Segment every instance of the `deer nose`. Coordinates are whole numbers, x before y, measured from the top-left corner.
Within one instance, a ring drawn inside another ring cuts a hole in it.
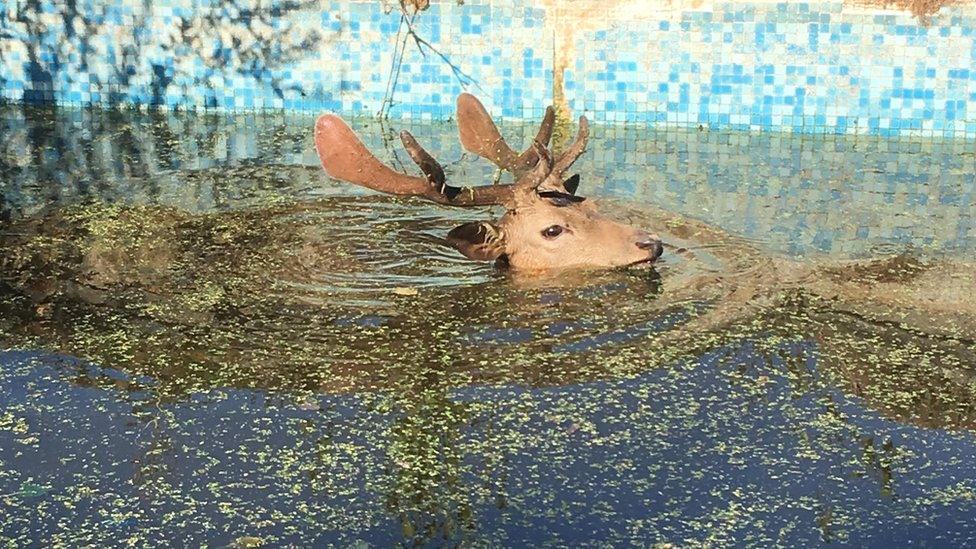
[[[650,251],[652,260],[658,259],[663,253],[663,245],[659,237],[655,235],[644,234],[640,234],[636,243],[636,246],[641,249]]]

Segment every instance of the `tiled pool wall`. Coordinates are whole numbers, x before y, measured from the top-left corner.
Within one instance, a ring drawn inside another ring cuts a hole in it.
[[[377,0],[346,2],[311,0],[201,0],[117,1],[0,0],[0,90],[8,101],[121,104],[230,110],[287,109],[373,115],[384,109],[394,118],[449,119],[453,114],[455,96],[464,89],[479,95],[494,114],[508,118],[537,119],[555,95],[574,113],[585,113],[598,122],[816,133],[847,133],[976,138],[976,5],[969,0],[954,2],[929,17],[836,1],[580,0],[576,1],[478,0],[436,2],[415,17],[402,17],[398,2]]]
[[[593,196],[611,196],[652,205],[708,222],[761,243],[772,250],[797,255],[824,253],[859,258],[878,253],[900,253],[910,248],[971,255],[976,248],[976,152],[970,140],[932,140],[904,137],[852,136],[682,130],[649,130],[638,126],[596,125],[590,149],[574,166],[582,178],[581,192]],[[329,184],[308,141],[315,114],[297,112],[214,114],[69,109],[5,106],[0,113],[0,218],[36,215],[52,205],[88,201],[161,204],[200,213],[358,192],[354,185]],[[411,131],[444,163],[452,180],[473,184],[490,180],[494,169],[485,161],[463,154],[453,122],[411,122]],[[384,146],[385,134],[375,120],[360,117],[351,124],[384,162],[396,165],[397,146]],[[504,127],[514,145],[529,142],[536,130],[531,123],[510,121]],[[401,162],[411,163],[400,150]]]

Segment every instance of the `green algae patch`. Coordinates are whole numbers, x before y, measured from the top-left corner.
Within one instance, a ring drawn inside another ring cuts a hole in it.
[[[901,251],[875,259],[789,258],[764,249],[784,233],[796,246],[809,231],[772,230],[762,242],[734,236],[708,223],[648,206],[611,201],[601,206],[613,216],[660,233],[670,247],[656,268],[527,278],[459,258],[441,239],[453,227],[491,214],[348,192],[302,166],[242,164],[211,169],[173,169],[155,177],[174,192],[213,197],[211,206],[180,207],[94,199],[13,219],[0,227],[0,506],[0,545],[158,545],[163,539],[204,546],[523,546],[553,545],[756,546],[877,545],[938,538],[949,545],[972,545],[976,403],[970,266],[958,257]],[[649,181],[662,201],[675,200],[674,186],[646,166],[626,181]],[[690,198],[719,217],[724,197],[706,181]],[[743,173],[784,194],[791,182]],[[460,161],[452,169],[467,177],[489,176]],[[646,159],[660,153],[652,143],[638,152]],[[304,129],[288,135],[300,145]],[[759,161],[735,164],[762,170]]]

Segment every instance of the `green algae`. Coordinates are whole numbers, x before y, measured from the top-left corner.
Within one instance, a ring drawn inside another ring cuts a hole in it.
[[[907,307],[843,290],[891,283],[907,288],[939,269],[938,259],[909,255],[856,265],[798,266],[706,224],[649,207],[609,204],[622,219],[637,220],[675,244],[657,271],[589,273],[531,282],[457,258],[438,240],[451,226],[490,214],[431,208],[412,202],[333,191],[312,200],[295,200],[287,178],[318,189],[305,170],[248,165],[167,173],[188,188],[249,189],[228,208],[188,208],[97,200],[45,210],[2,226],[0,246],[0,347],[79,356],[83,361],[5,353],[0,361],[0,543],[25,546],[40,539],[53,546],[183,543],[188,545],[475,546],[526,545],[788,546],[935,538],[957,546],[972,542],[973,479],[973,335],[965,325],[927,326],[903,313]]]
[[[868,483],[882,500],[905,493],[922,458],[917,452],[865,431],[838,404],[838,388],[894,420],[927,427],[969,429],[976,414],[976,397],[964,350],[955,342],[832,311],[830,302],[800,290],[775,290],[771,306],[749,307],[718,329],[696,329],[696,322],[715,312],[715,304],[674,302],[643,273],[590,274],[570,285],[525,286],[502,277],[478,284],[424,288],[403,295],[391,288],[372,295],[369,316],[358,300],[344,301],[342,292],[310,291],[283,280],[302,225],[324,221],[320,213],[347,205],[328,202],[195,217],[168,210],[91,205],[57,214],[34,235],[19,233],[4,262],[3,329],[7,346],[44,348],[80,356],[125,376],[76,375],[75,386],[100,387],[110,395],[149,394],[149,400],[134,401],[139,419],[154,435],[137,460],[143,496],[164,513],[153,518],[129,497],[106,492],[96,475],[68,485],[43,484],[7,469],[5,504],[15,509],[42,499],[42,516],[78,516],[74,531],[58,531],[54,544],[101,543],[109,539],[98,533],[108,523],[128,532],[127,542],[142,545],[159,531],[251,543],[303,539],[311,529],[327,531],[348,542],[384,523],[408,544],[505,542],[505,530],[485,530],[497,513],[532,521],[613,523],[620,510],[611,503],[613,493],[642,493],[649,516],[622,522],[599,538],[620,542],[653,539],[684,545],[773,544],[797,537],[814,525],[822,542],[848,541],[871,522],[850,500],[811,495],[785,501],[747,485],[715,487],[710,495],[675,494],[662,501],[649,500],[650,479],[676,477],[702,483],[716,474],[672,458],[644,461],[628,450],[639,447],[664,453],[684,436],[706,437],[694,450],[741,470],[761,464],[788,484],[806,468],[827,468],[821,482]],[[246,441],[200,440],[201,429],[232,431],[211,419],[191,419],[241,389],[266,390],[273,409],[312,411],[323,418],[282,416],[255,422]],[[0,416],[0,429],[26,448],[43,448],[46,431],[31,424],[27,409],[14,407]],[[789,453],[757,445],[752,432],[735,428],[744,414],[762,416],[773,410],[786,421],[762,428],[791,440]],[[906,516],[928,513],[936,505],[969,504],[966,483],[913,499]],[[721,353],[713,367],[725,391],[701,394],[699,357]],[[321,401],[322,394],[354,395],[363,412],[352,421]],[[26,281],[36,265],[47,265],[50,293],[32,294]],[[463,397],[470,388],[535,387],[544,391],[497,392],[490,398]],[[241,463],[257,480],[220,478],[223,463]],[[207,484],[189,492],[173,475],[187,466]],[[253,481],[275,487],[258,504],[240,492]],[[93,272],[92,250],[113,250],[115,261]],[[581,468],[600,485],[581,484],[568,473]],[[714,501],[694,513],[682,511],[694,497]],[[673,395],[664,416],[653,404],[662,394]],[[749,367],[728,348],[750,348]],[[315,242],[341,248],[350,242],[339,237]],[[166,262],[157,270],[147,268],[162,249]],[[806,523],[780,519],[803,512],[812,514]],[[648,330],[648,319],[679,318]],[[546,459],[514,465],[529,453]],[[814,340],[815,350],[789,351]],[[225,532],[220,524],[239,524],[242,530]],[[82,508],[101,510],[81,520]],[[660,528],[677,520],[684,529]],[[286,432],[291,444],[273,442]]]

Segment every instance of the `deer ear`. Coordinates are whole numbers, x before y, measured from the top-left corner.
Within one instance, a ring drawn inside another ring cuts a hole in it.
[[[447,241],[469,259],[483,261],[489,261],[497,259],[504,254],[504,240],[502,231],[493,224],[484,222],[470,222],[457,227],[448,232]]]
[[[579,174],[575,174],[564,181],[563,186],[568,194],[575,195],[580,183],[580,178]]]

